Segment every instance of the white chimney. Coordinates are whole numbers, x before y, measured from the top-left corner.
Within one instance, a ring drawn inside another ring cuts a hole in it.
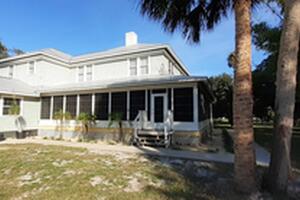
[[[125,35],[125,46],[127,46],[136,45],[138,42],[138,37],[136,33],[134,32],[127,32]]]

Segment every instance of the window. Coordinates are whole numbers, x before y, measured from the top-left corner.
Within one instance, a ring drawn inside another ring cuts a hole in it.
[[[148,74],[149,70],[148,59],[148,57],[142,57],[140,60],[140,73],[143,75]]]
[[[6,98],[4,98],[3,103],[3,115],[18,114],[20,114],[20,99]]]
[[[111,112],[116,113],[121,113],[122,115],[122,120],[126,120],[127,116],[127,92],[114,92],[116,93],[112,93]]]
[[[41,100],[41,119],[50,119],[50,109],[51,101],[51,97],[42,97]]]
[[[193,88],[175,88],[174,91],[174,121],[191,122],[193,121]]]
[[[76,115],[77,111],[77,95],[68,95],[70,96],[66,96],[66,112],[69,112],[73,119]]]
[[[36,62],[32,61],[28,63],[28,70],[29,74],[34,74],[35,72],[35,63]]]
[[[86,113],[91,114],[92,112],[92,95],[90,94],[82,94],[84,95],[80,95],[80,113]]]
[[[85,67],[81,66],[79,67],[78,68],[78,81],[80,82],[84,81],[84,68]]]
[[[13,70],[14,70],[12,65],[10,66],[9,67],[9,73],[8,71],[9,75],[8,73],[9,77],[11,77],[12,79],[13,75]]]
[[[168,73],[172,75],[174,74],[174,65],[170,60],[169,62]]]
[[[53,99],[53,117],[55,113],[61,110],[63,110],[63,96],[54,96]]]
[[[145,91],[131,91],[130,94],[130,120],[134,120],[137,115],[139,110],[145,110]]]
[[[92,75],[93,77],[92,70],[92,65],[87,65],[86,68],[86,80],[88,81],[92,80]]]
[[[130,59],[129,61],[130,71],[130,75],[132,76],[137,75],[137,60],[135,57],[134,59]]]
[[[109,100],[108,93],[98,93],[100,94],[95,94],[95,111],[96,119],[99,120],[108,120],[108,102]]]

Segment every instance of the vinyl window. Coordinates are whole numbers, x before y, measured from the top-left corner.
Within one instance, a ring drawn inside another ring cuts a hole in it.
[[[32,61],[28,63],[28,70],[29,74],[34,74],[35,72],[35,65],[34,61]]]
[[[20,109],[20,99],[8,98],[4,98],[3,101],[3,115],[10,115],[10,109],[13,108],[11,107],[15,105],[19,106]],[[19,109],[19,113],[14,113],[16,114],[20,114],[20,110]]]
[[[140,59],[140,73],[143,75],[148,74],[149,70],[148,57],[143,57],[141,58]]]
[[[133,76],[137,75],[137,60],[135,57],[134,59],[130,59],[129,61],[130,75]]]
[[[79,67],[78,68],[78,81],[80,82],[84,81],[84,68],[85,67],[81,66]]]
[[[14,68],[12,64],[10,67],[9,65],[9,75],[8,73],[9,77],[13,78],[11,77],[13,77],[13,72]]]
[[[93,73],[92,72],[92,65],[87,65],[86,68],[86,80],[88,81],[92,80]]]

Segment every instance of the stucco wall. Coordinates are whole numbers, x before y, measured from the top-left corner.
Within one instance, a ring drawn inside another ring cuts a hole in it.
[[[21,102],[21,115],[25,123],[25,129],[37,129],[40,116],[40,102],[38,98],[35,98],[23,97],[23,99]],[[17,130],[17,128],[15,124],[16,116],[2,115],[2,110],[1,108],[0,123],[0,132],[18,131]],[[0,96],[1,100],[2,96]]]
[[[23,81],[31,85],[45,85],[49,86],[67,83],[74,80],[70,69],[48,61],[44,60],[38,60],[40,61],[36,61],[36,70],[34,74],[29,74],[28,69],[28,64],[24,64],[21,66],[17,65],[15,71],[15,78]]]

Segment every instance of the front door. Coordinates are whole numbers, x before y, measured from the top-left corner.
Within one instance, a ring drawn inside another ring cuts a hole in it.
[[[166,99],[166,94],[152,94],[151,108],[152,112],[151,116],[151,120],[155,127],[156,128],[161,128],[163,127],[164,117],[167,110],[166,111],[166,107],[167,101],[166,103],[167,97]]]

